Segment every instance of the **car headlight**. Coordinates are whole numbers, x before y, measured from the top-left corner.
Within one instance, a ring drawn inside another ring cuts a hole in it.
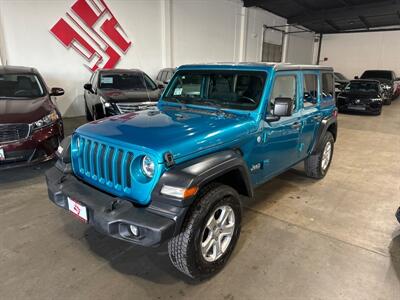
[[[378,102],[383,100],[380,98],[372,98],[371,101],[374,102]]]
[[[390,90],[391,88],[391,86],[386,84],[381,84],[381,88],[385,90]]]
[[[142,158],[141,166],[143,174],[149,178],[151,178],[154,176],[155,166],[153,160],[147,155]]]
[[[100,96],[100,100],[101,102],[104,106],[105,107],[107,108],[111,106],[111,104],[104,99],[104,98]]]
[[[35,130],[36,130],[52,124],[56,122],[59,118],[59,117],[58,113],[54,110],[52,112],[39,120],[31,124],[34,131]]]

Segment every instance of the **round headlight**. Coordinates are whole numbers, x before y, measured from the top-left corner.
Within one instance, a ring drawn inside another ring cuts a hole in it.
[[[153,161],[150,157],[146,156],[144,156],[142,160],[141,166],[143,174],[146,176],[150,178],[152,178],[154,175],[155,165]]]

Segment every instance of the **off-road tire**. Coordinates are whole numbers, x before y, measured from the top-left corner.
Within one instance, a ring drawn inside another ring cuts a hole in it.
[[[385,105],[391,105],[392,101],[392,97],[385,99],[384,104]]]
[[[333,154],[334,150],[334,138],[331,132],[327,131],[323,137],[323,141],[320,146],[315,153],[309,156],[304,162],[305,172],[307,176],[313,178],[318,179],[322,179],[326,175],[332,161]],[[323,153],[325,146],[329,141],[332,147],[331,150],[331,154],[329,163],[325,171],[322,167],[322,163]]]
[[[208,278],[214,275],[224,267],[233,251],[240,234],[242,210],[238,193],[234,189],[229,186],[216,183],[212,183],[201,190],[197,198],[188,213],[180,233],[169,241],[168,246],[169,257],[173,265],[180,271],[192,279],[200,280]],[[235,216],[235,227],[233,235],[229,245],[225,252],[220,258],[213,262],[208,262],[203,258],[200,247],[200,241],[202,233],[208,219],[217,207],[223,205],[228,205],[233,209]]]

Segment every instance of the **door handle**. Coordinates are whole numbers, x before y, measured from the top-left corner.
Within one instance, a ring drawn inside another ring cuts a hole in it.
[[[299,129],[301,127],[301,123],[300,122],[297,122],[293,123],[291,127],[294,129]]]
[[[320,116],[315,116],[313,117],[315,121],[319,121],[323,118]]]

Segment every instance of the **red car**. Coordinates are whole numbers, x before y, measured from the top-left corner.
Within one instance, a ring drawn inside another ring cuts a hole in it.
[[[53,88],[49,91],[43,79],[35,68],[4,66],[0,68],[0,170],[24,165],[28,165],[39,162],[48,160],[54,157],[55,152],[64,136],[63,124],[60,113],[52,100],[51,96],[60,96],[64,94],[64,90],[60,88]]]

